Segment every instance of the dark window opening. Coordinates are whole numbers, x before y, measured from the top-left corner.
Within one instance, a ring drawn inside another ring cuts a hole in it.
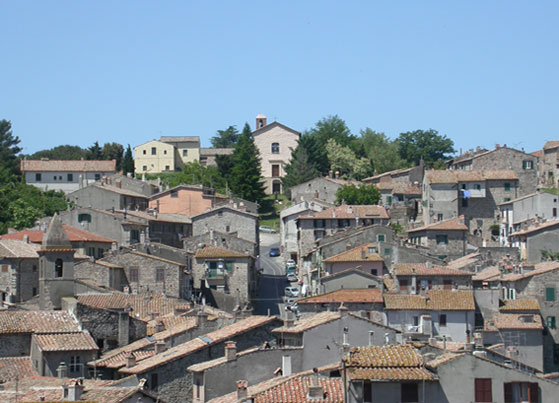
[[[59,278],[62,277],[63,277],[63,260],[59,258],[60,259],[56,259],[55,264],[55,277]]]
[[[418,385],[415,383],[402,383],[401,386],[401,402],[417,402],[419,401],[418,394]]]

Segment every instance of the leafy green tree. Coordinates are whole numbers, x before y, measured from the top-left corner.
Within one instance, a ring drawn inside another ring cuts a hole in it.
[[[18,145],[20,141],[19,137],[13,135],[11,128],[11,122],[3,119],[4,120],[0,120],[0,165],[9,171],[12,175],[20,175],[18,154],[23,150]]]
[[[88,148],[87,157],[88,160],[102,160],[102,150],[97,140],[92,146]]]
[[[119,171],[121,170],[122,166],[121,167],[124,151],[124,149],[122,145],[115,142],[110,143],[105,143],[101,151],[101,160],[116,160],[116,170]]]
[[[162,183],[167,184],[171,187],[174,187],[182,184],[195,185],[201,185],[215,189],[218,192],[225,193],[226,187],[226,179],[220,174],[218,169],[214,166],[206,167],[202,166],[199,162],[195,161],[184,164],[182,172],[163,173],[154,175],[147,175],[148,179],[161,178]]]
[[[129,145],[128,143],[127,148],[122,161],[122,171],[124,175],[126,175],[130,172],[133,176],[134,174],[134,161],[130,144]]]
[[[398,139],[399,145],[399,153],[401,158],[406,160],[411,164],[417,165],[422,157],[427,167],[432,167],[438,162],[444,161],[449,158],[451,154],[455,152],[453,141],[444,135],[440,136],[436,130],[430,129],[428,130],[417,130],[410,132],[401,133]]]
[[[305,148],[302,144],[299,144],[296,149],[292,152],[291,159],[285,167],[286,176],[282,178],[283,189],[290,198],[289,192],[292,187],[308,181],[319,176],[319,172],[312,164],[309,160],[307,152]]]
[[[87,159],[87,150],[84,149],[78,146],[66,145],[61,145],[50,149],[38,151],[31,155],[27,157],[27,159],[34,160],[38,160],[42,158],[47,158],[51,160],[74,160]]]
[[[227,155],[216,155],[216,161],[217,167],[220,174],[227,182],[230,182],[230,178],[231,174],[234,164],[234,159],[232,154]]]
[[[401,158],[399,152],[399,145],[397,140],[391,141],[384,133],[376,132],[368,128],[360,131],[361,135],[361,140],[367,156],[372,163],[375,172],[379,174],[389,171],[407,167],[409,165],[407,161]]]
[[[240,134],[235,126],[230,126],[224,130],[218,130],[215,136],[210,139],[213,148],[233,148],[237,142]]]
[[[234,163],[230,177],[231,181],[231,189],[235,195],[250,201],[261,203],[265,196],[264,187],[261,174],[261,165],[259,152],[254,143],[250,126],[246,123],[236,145],[233,156]]]
[[[336,204],[340,205],[343,202],[349,205],[376,205],[380,199],[380,192],[374,184],[369,185],[363,184],[359,185],[358,187],[352,184],[345,185],[338,189],[336,193]]]
[[[366,158],[358,158],[348,146],[343,146],[339,144],[333,139],[328,139],[326,147],[327,156],[330,163],[330,168],[346,177],[350,177],[356,179],[361,179],[367,176],[371,171],[371,162]]]

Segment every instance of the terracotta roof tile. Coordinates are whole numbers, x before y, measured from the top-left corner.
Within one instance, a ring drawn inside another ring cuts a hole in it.
[[[499,311],[505,313],[509,312],[524,311],[531,311],[538,312],[540,311],[540,307],[539,303],[537,299],[516,299],[512,300],[504,300],[504,306],[499,307]]]
[[[472,253],[456,259],[451,261],[447,264],[447,267],[453,269],[461,269],[480,261],[481,254],[477,253]]]
[[[422,188],[411,183],[406,182],[392,181],[388,181],[386,182],[381,182],[374,184],[379,190],[391,190],[393,194],[405,194],[412,195],[410,194],[421,195],[422,193]]]
[[[474,281],[486,281],[493,280],[499,277],[501,272],[500,271],[499,267],[495,266],[494,267],[490,267],[483,270],[475,274],[472,279]]]
[[[389,294],[384,294],[385,309],[388,310],[475,310],[473,292],[469,291],[434,290],[429,290],[426,297],[419,295]]]
[[[97,235],[84,230],[73,227],[69,225],[63,224],[63,227],[70,241],[75,243],[80,242],[96,242],[112,244],[113,240],[108,238]],[[24,230],[13,233],[7,234],[0,236],[0,239],[14,239],[23,240],[27,234],[30,243],[38,244],[42,243],[44,232],[39,230]]]
[[[416,167],[411,167],[413,168],[404,168],[385,172],[381,174],[379,174],[363,179],[364,182],[370,182],[387,176],[391,176],[409,172]]]
[[[116,172],[116,160],[21,160],[20,167],[21,171],[44,172],[62,172],[66,171],[71,172]]]
[[[458,354],[450,352],[447,352],[442,354],[431,360],[426,362],[425,366],[428,368],[433,369],[437,368],[441,365],[445,364],[465,354]]]
[[[0,237],[0,257],[11,258],[25,258],[38,259],[37,251],[42,247],[37,244],[27,243],[22,240],[12,239],[8,239]]]
[[[226,248],[214,246],[209,246],[202,249],[198,249],[195,254],[195,258],[246,258],[249,256],[246,254],[240,253]]]
[[[342,205],[340,206],[326,209],[319,212],[312,212],[307,215],[299,217],[299,219],[355,219],[357,215],[360,219],[373,218],[389,219],[389,215],[384,207],[376,205]]]
[[[17,333],[57,333],[76,332],[80,331],[79,324],[75,318],[69,313],[65,311],[0,311],[0,334]]]
[[[557,140],[552,140],[546,142],[543,148],[543,150],[553,149],[554,148],[558,148],[559,146],[559,141]]]
[[[505,313],[500,313],[493,316],[492,320],[486,321],[484,327],[486,331],[515,330],[543,330],[543,326],[541,318],[539,314],[527,314]]]
[[[485,170],[481,171],[471,170],[430,170],[425,172],[428,183],[433,184],[455,184],[461,182],[482,182],[488,180],[518,180],[518,174],[512,170]]]
[[[344,403],[344,396],[341,378],[316,377],[312,375],[306,376],[297,376],[252,396],[254,403],[282,403],[286,402],[295,403],[303,403],[316,401],[317,400],[309,397],[309,386],[312,386],[314,379],[317,379],[318,386],[322,386],[323,397],[319,399],[320,402],[331,403]]]
[[[360,270],[359,265],[358,266],[349,268],[335,273],[330,274],[326,276],[322,277],[322,281],[326,281],[343,275],[353,273],[366,277],[373,279],[379,279],[379,276],[374,275],[362,270]]]
[[[352,249],[333,256],[324,260],[324,262],[330,263],[339,262],[371,262],[369,261],[384,262],[383,258],[377,253],[371,251],[376,249],[376,245],[372,243],[368,243]]]
[[[536,223],[523,230],[512,233],[510,236],[513,237],[535,233],[539,231],[546,230],[554,227],[559,225],[559,220],[549,220],[542,223]]]
[[[403,264],[398,264],[394,265],[393,271],[393,275],[398,276],[409,276],[413,275],[420,276],[458,276],[471,277],[473,273],[452,269],[447,267],[441,266],[429,266],[423,263],[405,263]]]
[[[545,262],[541,262],[535,265],[533,270],[524,269],[523,273],[511,273],[505,274],[502,278],[503,281],[513,282],[525,279],[534,276],[544,274],[549,272],[554,271],[559,269],[559,261],[547,261]]]
[[[32,365],[30,357],[26,356],[27,357],[10,357],[0,358],[0,382],[4,382],[17,379],[21,379],[32,376],[37,375]]]
[[[99,349],[92,337],[88,333],[82,332],[77,332],[73,333],[45,334],[34,335],[33,338],[39,347],[43,352],[66,351],[95,351]]]
[[[460,217],[456,217],[440,221],[420,227],[416,228],[408,229],[408,233],[412,233],[422,231],[432,230],[436,231],[445,230],[450,230],[467,231],[468,227],[465,225],[463,216],[458,216]]]
[[[341,289],[333,291],[324,294],[302,298],[297,301],[298,304],[313,303],[379,303],[383,303],[382,291],[379,289]]]

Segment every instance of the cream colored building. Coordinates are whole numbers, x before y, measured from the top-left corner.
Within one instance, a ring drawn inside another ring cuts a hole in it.
[[[157,173],[178,171],[182,170],[184,164],[190,162],[199,161],[200,155],[200,141],[199,137],[179,137],[163,136],[158,140],[153,140],[138,146],[134,147],[135,165],[135,170],[136,174],[148,173],[152,174]]]
[[[254,142],[260,153],[262,174],[265,181],[266,190],[266,194],[283,193],[281,178],[285,176],[285,167],[290,161],[292,152],[297,147],[300,136],[300,133],[278,122],[273,122],[267,125],[267,119],[264,115],[260,114],[256,117],[256,129],[253,133]]]

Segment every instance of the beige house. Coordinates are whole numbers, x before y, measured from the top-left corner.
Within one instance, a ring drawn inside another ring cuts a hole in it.
[[[158,140],[153,140],[138,146],[134,147],[135,163],[135,171],[137,174],[148,173],[152,174],[155,173],[180,171],[185,163],[199,161],[200,157],[200,141],[199,137],[179,137],[163,136]]]
[[[282,189],[281,178],[285,176],[285,167],[290,161],[292,152],[297,146],[299,141],[300,133],[278,122],[273,122],[267,125],[267,119],[264,115],[260,114],[256,118],[256,129],[253,133],[254,142],[260,153],[262,174],[266,189],[266,193],[270,194],[275,193],[282,193]]]

